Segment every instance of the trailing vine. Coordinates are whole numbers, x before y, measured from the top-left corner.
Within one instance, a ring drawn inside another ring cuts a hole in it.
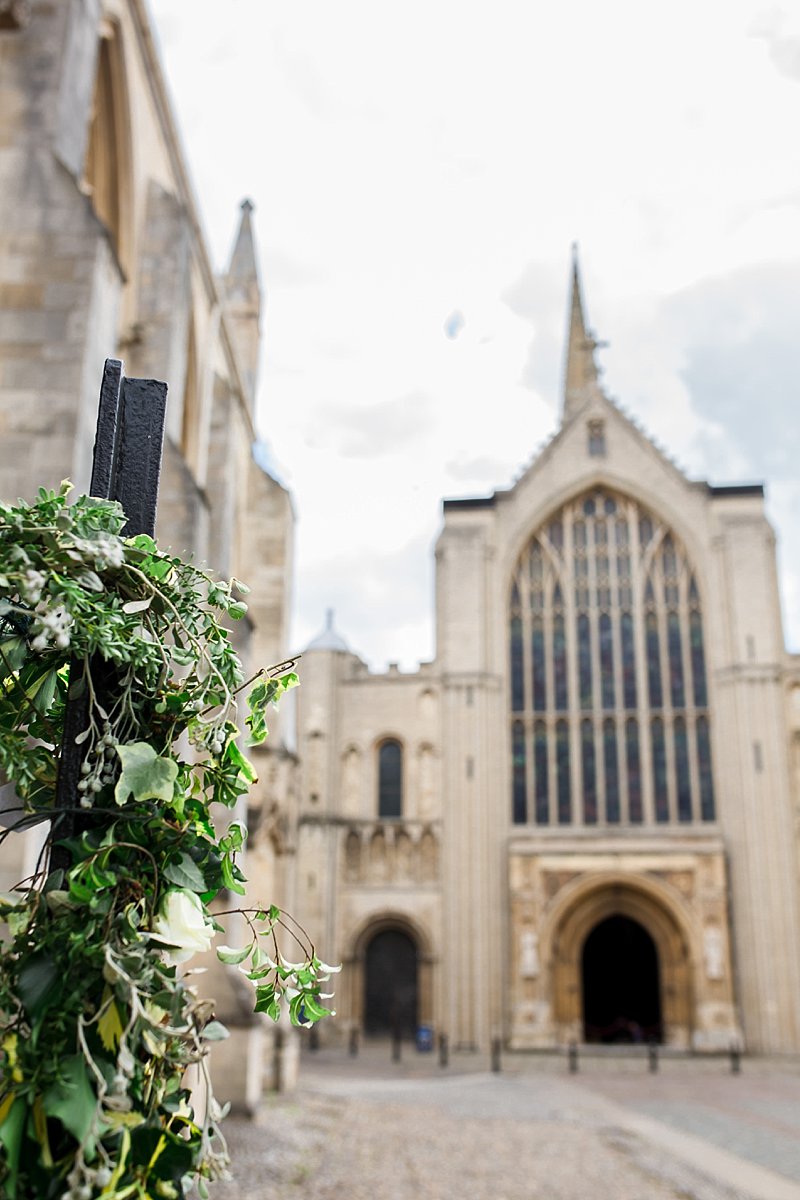
[[[217,831],[214,814],[235,808],[256,778],[243,749],[238,706],[245,697],[247,742],[258,745],[267,737],[266,710],[298,681],[288,662],[246,680],[226,625],[245,616],[244,584],[227,582],[159,549],[151,537],[122,538],[125,516],[117,503],[82,496],[69,505],[67,483],[58,493],[41,490],[35,504],[0,505],[0,764],[2,839],[47,819],[49,830],[33,874],[0,900],[4,928],[0,978],[0,1193],[12,1200],[116,1200],[183,1197],[193,1185],[206,1197],[208,1181],[226,1174],[227,1154],[208,1072],[208,1046],[228,1034],[178,965],[211,946],[225,916],[238,911],[248,932],[241,947],[219,946],[218,959],[239,968],[252,983],[254,1010],[304,1026],[327,1015],[325,984],[334,969],[321,962],[303,930],[272,905],[231,908],[225,898],[246,892],[238,861],[247,832],[235,819]],[[85,715],[75,738],[83,757],[74,787],[56,803],[68,703]],[[192,1066],[205,1086],[190,1092],[186,1070]],[[295,947],[289,962],[280,948],[287,936]]]

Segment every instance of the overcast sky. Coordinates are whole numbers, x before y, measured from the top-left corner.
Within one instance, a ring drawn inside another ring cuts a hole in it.
[[[665,446],[690,476],[715,482],[766,481],[769,512],[779,531],[784,608],[790,647],[800,649],[800,177],[797,118],[800,104],[800,20],[797,5],[741,0],[677,0],[656,7],[637,0],[407,0],[402,4],[360,0],[226,0],[150,0],[214,262],[222,267],[229,253],[240,199],[252,197],[267,301],[258,422],[273,468],[293,492],[298,516],[294,645],[301,648],[321,627],[329,605],[347,642],[377,669],[396,659],[407,669],[433,654],[433,544],[440,525],[442,496],[481,494],[509,485],[557,424],[571,241],[579,241],[589,322],[610,345],[600,354],[607,390]]]

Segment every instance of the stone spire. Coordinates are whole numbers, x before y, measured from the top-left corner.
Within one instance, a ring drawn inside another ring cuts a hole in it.
[[[598,369],[593,354],[599,344],[587,327],[585,318],[578,261],[577,243],[572,244],[572,271],[570,312],[564,376],[562,423],[566,422],[582,407],[592,394],[600,390]]]
[[[259,359],[261,295],[251,215],[254,206],[248,198],[241,202],[241,219],[229,265],[223,280],[224,299],[227,323],[232,333],[241,371],[248,394],[247,399],[252,411],[254,404]]]

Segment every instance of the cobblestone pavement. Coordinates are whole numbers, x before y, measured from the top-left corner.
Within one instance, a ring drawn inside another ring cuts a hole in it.
[[[235,1182],[215,1186],[211,1200],[282,1200],[311,1194],[318,1200],[557,1200],[747,1200],[756,1195],[767,1200],[795,1192],[770,1189],[770,1175],[761,1173],[761,1190],[750,1191],[745,1176],[720,1178],[713,1169],[675,1154],[625,1121],[625,1113],[642,1114],[681,1130],[794,1179],[800,1142],[796,1120],[800,1086],[797,1074],[745,1067],[742,1077],[723,1076],[724,1064],[702,1064],[690,1073],[694,1060],[663,1064],[658,1076],[642,1074],[643,1062],[585,1064],[578,1081],[565,1075],[563,1060],[506,1059],[502,1076],[475,1069],[489,1065],[468,1056],[454,1057],[446,1073],[436,1068],[431,1056],[406,1055],[402,1064],[390,1064],[388,1054],[371,1052],[351,1061],[335,1051],[304,1057],[301,1089],[292,1096],[272,1099],[254,1123],[232,1119],[225,1123],[232,1153]]]

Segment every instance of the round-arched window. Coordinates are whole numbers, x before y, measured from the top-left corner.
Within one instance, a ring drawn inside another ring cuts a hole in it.
[[[378,817],[383,818],[399,818],[402,814],[402,746],[397,740],[387,739],[380,744],[378,751]]]

